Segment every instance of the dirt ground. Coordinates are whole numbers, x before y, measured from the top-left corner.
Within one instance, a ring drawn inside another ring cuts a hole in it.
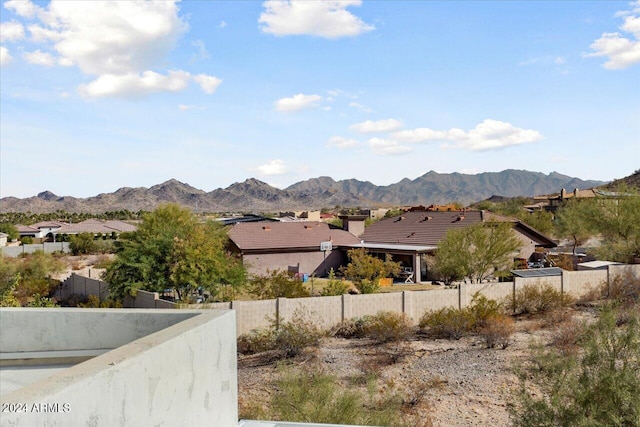
[[[487,349],[480,337],[471,336],[456,340],[417,338],[402,342],[404,356],[398,362],[389,365],[376,363],[376,359],[384,349],[364,339],[326,338],[317,351],[289,362],[292,366],[306,370],[319,368],[324,372],[336,375],[345,387],[353,386],[353,379],[373,370],[378,370],[376,383],[377,393],[397,393],[407,402],[406,411],[412,420],[411,425],[455,426],[509,426],[509,406],[514,392],[518,386],[518,380],[513,370],[515,364],[525,360],[533,343],[548,343],[554,333],[554,327],[546,326],[541,319],[518,319],[511,343],[506,349]],[[240,412],[252,405],[268,405],[274,390],[273,382],[283,372],[272,363],[263,364],[260,355],[239,356],[239,369],[238,373]],[[588,312],[573,312],[572,318],[589,316]]]

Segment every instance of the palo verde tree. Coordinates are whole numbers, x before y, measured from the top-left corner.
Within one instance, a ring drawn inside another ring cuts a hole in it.
[[[496,270],[508,267],[512,264],[514,255],[521,247],[522,243],[512,231],[512,224],[500,222],[487,222],[468,226],[464,228],[450,229],[438,245],[434,262],[434,270],[446,281],[459,280],[468,276],[474,283],[480,283]]]
[[[167,204],[144,216],[137,231],[122,236],[122,240],[116,243],[116,258],[106,271],[105,280],[110,283],[111,297],[120,298],[126,295],[135,295],[139,289],[161,292],[167,289],[174,289],[181,301],[189,302],[195,290],[201,288],[209,292],[212,296],[217,294],[223,286],[240,287],[246,282],[246,274],[240,260],[226,252],[227,235],[221,225],[212,222],[200,223],[190,211],[175,204]]]
[[[615,191],[588,200],[578,200],[563,207],[558,213],[557,223],[562,235],[571,237],[573,233],[583,238],[591,236],[601,236],[601,244],[597,251],[600,258],[608,260],[631,263],[635,257],[640,256],[640,195],[637,190],[619,186]]]
[[[346,267],[340,268],[346,278],[353,281],[357,289],[362,293],[373,293],[377,291],[379,286],[379,279],[396,275],[400,270],[400,264],[391,260],[390,255],[384,260],[371,255],[364,248],[350,249],[347,254],[349,261]]]

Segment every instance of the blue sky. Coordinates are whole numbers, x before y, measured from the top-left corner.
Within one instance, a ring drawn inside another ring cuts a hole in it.
[[[0,6],[0,196],[29,197],[47,189],[59,195],[86,197],[124,187],[148,187],[174,178],[208,192],[253,177],[281,188],[312,177],[355,178],[383,186],[407,178],[413,179],[429,171],[475,173],[515,169],[561,173],[586,179],[609,180],[626,176],[640,168],[640,2],[592,1],[445,2],[429,1],[156,1],[137,2],[61,1],[39,2],[8,0]]]

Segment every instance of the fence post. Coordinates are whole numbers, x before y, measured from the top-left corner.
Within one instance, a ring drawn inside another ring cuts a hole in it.
[[[349,319],[353,316],[352,305],[353,298],[351,295],[347,294],[343,294],[341,299],[342,307],[342,321]]]
[[[517,277],[513,277],[513,282],[512,301],[512,310],[513,314],[516,314],[516,283]]]
[[[405,316],[410,319],[413,320],[413,292],[411,291],[403,291],[402,294],[402,311]]]
[[[462,283],[459,283],[458,286],[458,309],[461,310],[462,308]]]

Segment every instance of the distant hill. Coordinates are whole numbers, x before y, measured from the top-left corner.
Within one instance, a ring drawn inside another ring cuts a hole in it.
[[[507,170],[500,172],[482,173],[473,175],[456,173],[442,174],[431,171],[413,180],[405,179],[387,186],[378,186],[366,181],[352,179],[336,181],[329,177],[314,178],[296,183],[285,189],[277,189],[264,182],[252,178],[225,188],[206,192],[174,179],[148,188],[140,187],[136,188],[124,187],[112,193],[103,193],[89,198],[61,197],[46,190],[33,197],[22,199],[7,197],[0,199],[0,211],[5,212],[26,212],[41,213],[57,211],[99,213],[126,209],[131,211],[152,210],[160,204],[171,202],[206,212],[257,212],[316,209],[336,206],[359,207],[444,204],[455,201],[466,205],[497,195],[504,197],[530,196],[557,192],[561,189],[589,188],[605,184],[601,181],[583,180],[554,172],[549,174],[519,170]]]
[[[640,190],[640,168],[632,174],[626,177],[614,180],[602,186],[602,187],[606,189],[613,190],[622,185]]]

